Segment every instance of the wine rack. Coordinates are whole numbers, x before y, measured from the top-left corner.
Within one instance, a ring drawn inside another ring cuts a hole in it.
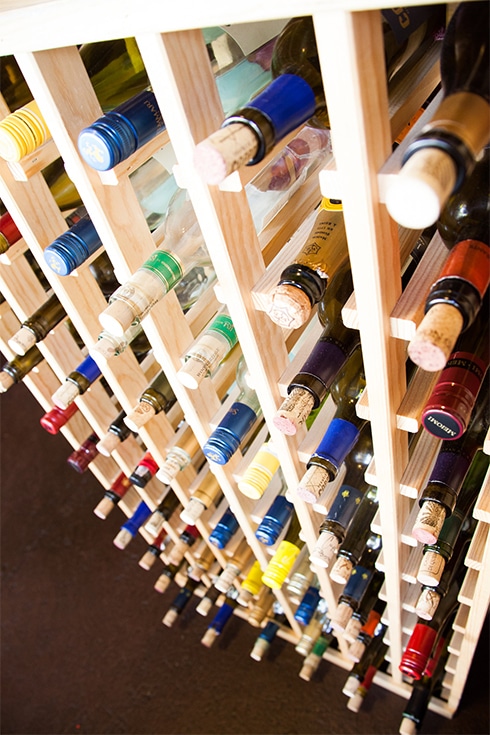
[[[375,458],[368,472],[369,482],[378,486],[380,501],[373,527],[383,535],[383,553],[379,563],[385,574],[384,594],[389,635],[391,670],[376,675],[375,682],[406,698],[411,689],[397,669],[408,631],[415,621],[410,573],[416,552],[406,527],[434,459],[438,442],[422,436],[409,460],[408,434],[421,428],[418,413],[432,376],[418,375],[418,390],[407,391],[404,368],[407,341],[421,316],[419,308],[428,273],[441,256],[436,237],[413,279],[409,291],[401,298],[400,263],[414,234],[399,232],[382,205],[387,176],[395,176],[406,141],[392,154],[392,142],[438,84],[438,54],[434,48],[387,99],[379,7],[367,1],[303,2],[301,12],[313,16],[330,115],[334,156],[295,193],[270,226],[257,238],[244,188],[256,171],[248,168],[229,177],[220,187],[206,187],[195,174],[192,161],[194,146],[221,125],[222,109],[202,37],[195,28],[294,16],[298,3],[234,4],[214,0],[202,5],[184,1],[170,6],[153,0],[120,4],[112,0],[97,8],[98,23],[94,25],[89,5],[70,0],[55,3],[4,3],[0,12],[0,54],[14,54],[54,138],[18,164],[0,163],[0,196],[24,237],[0,259],[0,289],[6,301],[0,305],[0,349],[7,359],[14,357],[6,342],[23,320],[44,302],[46,294],[28,261],[31,252],[86,346],[94,344],[100,331],[98,317],[106,302],[86,263],[69,277],[59,278],[43,263],[42,250],[67,227],[40,171],[60,155],[81,196],[120,280],[128,278],[160,242],[159,230],[151,235],[128,177],[130,173],[171,139],[178,162],[175,178],[188,189],[219,281],[219,293],[211,290],[185,316],[173,291],[154,307],[142,324],[153,348],[153,358],[140,365],[130,349],[110,360],[102,373],[116,401],[97,383],[76,401],[80,410],[61,431],[72,446],[77,448],[93,430],[102,436],[120,408],[130,412],[157,366],[163,368],[179,401],[169,414],[158,413],[139,433],[144,446],[161,463],[183,416],[202,446],[216,423],[240,353],[236,351],[212,379],[205,380],[197,392],[186,389],[176,378],[181,356],[223,302],[227,304],[261,404],[265,421],[277,447],[288,488],[295,490],[307,460],[332,415],[332,402],[327,400],[309,434],[303,429],[293,438],[278,433],[271,423],[289,379],[318,336],[313,325],[292,364],[287,356],[301,333],[289,333],[271,322],[263,310],[268,286],[295,250],[305,222],[322,195],[342,199],[355,292],[344,312],[345,323],[360,330],[367,384],[358,412],[371,421]],[[76,144],[78,133],[102,113],[77,49],[79,44],[135,36],[168,129],[111,172],[99,174],[82,162]],[[432,699],[430,708],[449,718],[457,708],[490,599],[489,482],[488,474],[474,513],[479,525],[467,559],[468,569],[452,639],[442,699]],[[52,408],[51,395],[85,354],[62,323],[39,346],[45,359],[24,381],[45,410]],[[212,468],[253,552],[263,566],[269,557],[253,533],[254,503],[237,492],[236,483],[253,454],[253,446],[244,457],[239,451],[227,465]],[[130,436],[110,458],[99,456],[89,467],[106,489],[121,470],[129,475],[143,454],[142,444]],[[312,548],[327,504],[323,498],[315,508],[294,501],[307,543]],[[155,479],[142,491],[133,488],[118,506],[129,516],[141,497],[154,508],[164,487]],[[191,464],[171,484],[184,504],[197,478],[197,469]],[[319,569],[320,588],[332,610],[340,589]],[[285,592],[277,592],[292,627],[284,636],[297,641],[300,631]],[[345,669],[352,667],[341,648],[324,656]],[[204,538],[210,533],[211,510],[197,524]],[[0,116],[10,112],[0,98]],[[284,140],[267,158],[279,152]]]

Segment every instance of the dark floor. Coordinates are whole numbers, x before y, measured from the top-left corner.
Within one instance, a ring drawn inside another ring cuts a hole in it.
[[[397,733],[404,700],[374,685],[358,715],[346,710],[346,697],[340,692],[347,673],[324,661],[316,679],[307,684],[298,677],[301,659],[290,644],[277,640],[270,657],[257,664],[248,656],[258,631],[235,617],[210,650],[199,643],[208,621],[194,612],[195,603],[170,630],[160,622],[177,590],[175,585],[162,597],[152,589],[160,569],[144,572],[137,563],[146,547],[140,536],[123,552],[111,544],[123,517],[117,509],[103,522],[91,512],[101,496],[101,488],[90,471],[80,476],[65,463],[70,448],[62,436],[50,436],[37,423],[43,412],[22,384],[0,396],[2,493],[1,534],[2,587],[1,734],[73,733],[158,734],[184,733],[303,734]],[[451,721],[429,712],[420,733],[480,734],[489,732],[489,635],[485,625],[458,714]]]

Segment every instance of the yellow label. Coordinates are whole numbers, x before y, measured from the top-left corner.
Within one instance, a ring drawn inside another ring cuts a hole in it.
[[[340,200],[332,199],[324,197],[320,205],[320,209],[331,211],[342,211],[343,207],[342,208],[342,203]]]

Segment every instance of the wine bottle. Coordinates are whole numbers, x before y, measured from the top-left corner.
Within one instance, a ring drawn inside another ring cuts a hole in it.
[[[166,128],[155,94],[149,88],[128,99],[81,131],[78,138],[78,146],[81,156],[92,168],[104,171],[112,168],[160,133]],[[269,39],[247,57],[244,57],[237,43],[233,51],[232,61],[228,56],[228,63],[225,68],[214,58],[213,68],[217,76],[216,80],[225,114],[230,113],[238,105],[243,104],[270,81],[270,66],[273,44]],[[219,29],[219,35],[211,41],[216,45],[217,38],[225,33],[225,29]],[[251,23],[249,35],[254,35]]]
[[[420,509],[412,530],[412,535],[420,542],[426,544],[432,544],[436,543],[445,519],[450,516],[455,507],[460,490],[470,466],[478,450],[482,448],[489,424],[489,382],[487,379],[479,394],[468,428],[459,440],[446,440],[442,442],[435,464],[431,472],[428,482],[419,499]]]
[[[235,579],[241,574],[246,567],[252,555],[251,550],[245,537],[244,536],[236,548],[232,557],[227,563],[224,569],[215,581],[215,587],[225,594],[233,584]]]
[[[0,393],[6,392],[12,385],[21,381],[32,370],[43,361],[44,357],[36,345],[29,349],[25,355],[21,356],[17,356],[3,365],[0,374]]]
[[[430,434],[447,440],[460,438],[466,429],[490,362],[490,352],[488,334],[488,290],[482,308],[470,328],[461,334],[424,407],[421,418],[422,425]]]
[[[41,426],[49,433],[54,435],[58,433],[60,430],[78,410],[78,407],[76,403],[72,403],[65,409],[60,409],[59,407],[55,406],[43,415],[40,420]]]
[[[294,505],[287,498],[285,494],[287,489],[284,484],[282,488],[266,512],[262,520],[255,531],[255,536],[260,542],[266,546],[273,546],[277,541],[279,537],[286,527],[292,516],[294,509]]]
[[[262,626],[262,625],[269,615],[274,604],[275,598],[272,590],[266,586],[262,584],[257,596],[248,612],[247,622],[252,626],[257,628]]]
[[[432,695],[436,689],[445,673],[445,667],[449,653],[448,653],[447,645],[439,651],[431,671],[412,683],[412,691],[403,711],[399,731],[400,735],[415,735],[420,729]]]
[[[168,563],[171,565],[176,565],[180,563],[189,549],[193,546],[200,537],[200,533],[194,525],[187,525],[185,529],[181,532],[177,541],[168,553]]]
[[[0,218],[0,254],[4,253],[17,242],[22,238],[22,234],[17,227],[9,212],[5,212]]]
[[[296,652],[305,657],[311,652],[316,641],[323,631],[330,633],[332,630],[328,616],[328,607],[324,598],[320,598],[316,609],[302,631],[301,637],[295,647]]]
[[[269,562],[262,576],[262,580],[265,585],[273,589],[280,589],[288,576],[305,542],[300,538],[301,526],[296,513],[294,512],[286,535],[279,545],[271,560]]]
[[[68,230],[61,234],[43,250],[44,259],[49,268],[59,276],[67,276],[82,264],[102,247],[102,241],[88,213],[85,212]],[[129,177],[150,229],[155,230],[164,220],[173,197],[177,191],[177,186],[173,177],[155,158],[151,158]]]
[[[203,512],[213,504],[217,505],[217,503],[222,494],[221,488],[216,477],[212,472],[208,472],[197,488],[194,489],[188,503],[180,514],[181,520],[188,524],[195,523],[201,516]]]
[[[140,501],[132,516],[122,525],[120,530],[114,539],[113,544],[118,548],[122,550],[125,549],[130,542],[135,536],[151,514],[151,509],[144,501]]]
[[[109,514],[119,503],[124,496],[132,486],[132,484],[122,471],[118,475],[107,490],[105,490],[103,497],[94,509],[94,514],[101,519],[105,520]]]
[[[344,327],[341,316],[341,310],[353,290],[349,263],[346,261],[333,278],[319,305],[318,315],[324,326],[324,330],[304,364],[288,386],[288,395],[279,408],[273,420],[274,425],[284,434],[293,436],[314,410],[319,407],[326,397],[333,382],[359,342],[359,331]]]
[[[98,452],[105,456],[109,456],[120,447],[121,443],[127,439],[131,435],[131,431],[124,422],[124,419],[126,415],[124,411],[121,411],[110,424],[106,433],[98,443],[97,446]]]
[[[239,593],[237,600],[240,605],[247,607],[252,599],[259,593],[262,586],[262,572],[260,564],[258,560],[255,560],[251,566],[247,574],[241,583]]]
[[[23,321],[19,329],[8,341],[9,346],[16,354],[23,355],[33,346],[44,339],[57,324],[67,315],[56,294],[54,292],[36,311]]]
[[[189,466],[197,452],[200,450],[200,446],[190,426],[187,425],[181,435],[176,444],[167,448],[165,452],[165,461],[159,469],[156,475],[158,479],[166,484],[170,484],[180,471]]]
[[[351,670],[342,690],[345,695],[349,697],[354,696],[360,683],[364,678],[370,667],[374,667],[376,672],[383,663],[384,658],[388,650],[388,645],[384,643],[384,637],[388,628],[382,622],[378,627],[374,636],[359,661],[355,664]]]
[[[103,329],[99,334],[96,343],[89,348],[89,355],[96,361],[100,368],[103,368],[111,358],[119,355],[130,345],[132,346],[137,340],[141,340],[140,345],[142,349],[138,350],[137,358],[146,355],[151,348],[140,323],[135,323],[129,327],[123,335],[119,336],[114,335]]]
[[[287,625],[287,618],[279,601],[273,602],[273,615],[266,623],[257,637],[249,656],[254,660],[260,662],[272,644],[281,626]]]
[[[371,584],[375,586],[377,594],[383,581],[383,575],[375,570],[374,564],[381,549],[381,539],[376,546],[366,546],[365,550],[359,563],[354,568],[348,581],[339,597],[337,607],[331,617],[331,623],[333,628],[338,631],[344,631],[353,614],[358,608],[361,602],[362,597],[367,591]]]
[[[318,586],[318,580],[314,578],[313,584],[309,586],[294,613],[294,619],[303,626],[307,626],[314,614],[320,602],[321,596],[320,590]]]
[[[99,453],[97,448],[97,444],[99,439],[95,433],[92,433],[80,446],[78,449],[71,453],[67,459],[68,464],[79,473],[86,471],[90,463],[96,458]]]
[[[65,380],[55,392],[52,397],[54,404],[63,409],[67,408],[78,396],[83,395],[94,382],[101,376],[101,372],[98,366],[90,356],[87,356],[77,367],[66,376]]]
[[[227,591],[226,598],[214,617],[201,640],[201,643],[209,649],[214,643],[216,639],[222,632],[225,626],[231,618],[237,605],[236,595],[238,594],[236,589],[232,588]]]
[[[178,564],[165,564],[163,570],[154,585],[154,589],[161,594],[164,594],[174,579],[182,574],[187,573],[188,564],[184,557]]]
[[[337,552],[337,558],[331,570],[330,576],[333,580],[338,582],[341,580],[346,581],[350,575],[354,566],[359,562],[363,549],[371,533],[371,524],[378,507],[377,488],[369,486],[363,495],[352,520],[349,524],[342,542]]]
[[[157,507],[153,512],[150,518],[145,525],[145,530],[149,533],[155,536],[159,533],[165,521],[168,521],[175,511],[179,508],[180,504],[179,499],[169,486],[167,488],[164,495]]]
[[[226,308],[219,312],[183,357],[184,363],[177,373],[178,378],[182,384],[191,389],[196,389],[205,378],[213,376],[221,363],[237,343],[237,336],[230,316]]]
[[[140,488],[144,488],[155,475],[158,469],[158,465],[149,451],[146,451],[131,474],[129,478],[132,484],[133,484]]]
[[[168,627],[171,627],[182,613],[190,601],[196,589],[200,584],[199,580],[188,578],[187,582],[180,590],[174,599],[162,620],[162,623]]]
[[[465,476],[452,513],[445,519],[436,542],[432,544],[425,544],[422,558],[417,575],[418,581],[425,586],[434,587],[438,585],[446,565],[452,557],[456,543],[465,525],[482,486],[488,467],[488,457],[481,451],[477,451]]]
[[[204,617],[208,615],[213,606],[216,602],[222,593],[213,586],[207,589],[206,593],[198,604],[196,608],[196,612]]]
[[[330,394],[337,406],[334,416],[317,448],[310,458],[307,464],[307,471],[303,476],[297,489],[298,496],[310,503],[316,502],[328,483],[334,480],[343,461],[358,440],[360,431],[367,422],[356,415],[356,404],[365,387],[365,378],[361,350],[359,346],[354,351],[332,384]]]
[[[170,541],[170,538],[165,528],[162,528],[149,545],[138,563],[141,568],[147,571],[153,566],[158,556],[163,552]]]
[[[226,464],[237,450],[248,433],[255,425],[263,413],[255,390],[250,383],[250,375],[243,355],[238,364],[236,374],[236,382],[240,390],[239,395],[219,424],[214,430],[203,446],[203,453],[209,461],[222,465]]]
[[[471,539],[477,522],[473,519],[465,530],[462,529],[454,545],[450,559],[446,564],[437,584],[434,586],[432,578],[429,585],[422,584],[421,590],[415,606],[415,612],[419,618],[426,620],[432,620],[442,599],[447,593],[455,580],[461,589],[467,569],[464,562],[466,557]]]
[[[315,641],[311,650],[304,659],[302,667],[299,673],[300,678],[306,681],[310,681],[317,670],[324,656],[324,654],[334,640],[333,632],[322,633]]]
[[[138,403],[123,419],[126,426],[132,431],[136,432],[161,411],[168,412],[177,401],[176,397],[164,372],[161,369],[140,396]]]
[[[351,644],[347,653],[348,657],[356,663],[360,661],[370,643],[375,635],[381,620],[381,614],[386,604],[379,599],[369,612],[366,620],[362,626],[356,638]]]
[[[271,65],[273,80],[264,90],[245,106],[226,118],[221,129],[197,145],[194,162],[197,170],[207,184],[218,184],[230,173],[245,164],[252,165],[260,162],[276,143],[302,123],[312,119],[316,127],[329,127],[329,123],[312,17],[306,16],[292,19],[280,34],[276,42]],[[407,40],[414,30],[430,18],[437,20],[441,16],[430,9],[413,9],[403,8],[403,24],[399,15],[390,11],[383,11],[383,23],[392,26],[384,36],[387,67],[390,74],[400,61],[400,54],[407,56]],[[432,30],[433,25],[426,24],[421,36]],[[419,44],[413,43],[413,52]]]
[[[418,617],[408,643],[403,652],[399,667],[401,672],[415,680],[421,679],[427,667],[431,654],[435,654],[436,648],[451,630],[451,623],[458,605],[458,595],[460,587],[457,581],[453,581],[452,585],[438,606],[434,616],[429,622]]]
[[[323,198],[315,221],[305,242],[292,263],[287,266],[281,274],[279,282],[270,293],[267,313],[273,322],[285,328],[298,328],[307,322],[313,308],[323,297],[329,281],[334,275],[348,260],[348,250],[341,202]]]
[[[347,701],[347,708],[353,712],[358,713],[368,693],[373,682],[374,677],[378,670],[374,665],[370,665],[364,677],[358,686],[353,696],[349,697]]]
[[[268,439],[261,447],[248,466],[243,475],[237,482],[237,486],[241,493],[246,496],[256,500],[262,497],[272,479],[279,468],[280,464],[272,439]]]
[[[118,288],[110,298],[108,307],[99,315],[99,320],[103,328],[114,335],[122,335],[135,322],[140,322],[160,299],[194,269],[199,269],[201,280],[196,285],[196,293],[192,294],[193,300],[208,287],[215,278],[214,270],[205,246],[201,231],[186,191],[180,189],[171,199],[165,221],[165,249],[158,248],[126,282]]]
[[[293,604],[298,604],[314,579],[315,573],[310,563],[308,555],[308,547],[304,544],[294,564],[288,581],[286,585],[286,590],[290,599]]]
[[[486,30],[489,24],[489,11],[487,2],[462,2],[455,11],[448,25],[442,44],[440,63],[441,78],[444,98],[430,121],[414,139],[406,150],[401,171],[387,192],[386,203],[389,213],[402,226],[416,229],[425,227],[435,222],[452,192],[463,183],[490,137],[489,112],[490,97],[489,84],[489,40]]]
[[[379,622],[386,603],[378,598],[378,594],[381,586],[384,580],[384,575],[376,571],[365,592],[361,597],[358,606],[354,611],[343,631],[343,639],[352,645],[356,642],[369,618],[371,615],[371,630],[374,631],[376,626],[375,621]],[[349,648],[349,657],[352,657]]]
[[[224,549],[239,528],[239,524],[234,513],[232,512],[230,508],[227,508],[209,535],[209,542],[220,549]]]

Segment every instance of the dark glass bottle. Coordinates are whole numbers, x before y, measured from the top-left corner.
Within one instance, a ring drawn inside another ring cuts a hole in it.
[[[0,374],[0,393],[6,392],[12,385],[21,381],[33,369],[43,361],[44,357],[37,346],[33,346],[25,355],[17,356],[3,365]]]
[[[458,605],[458,594],[461,586],[455,580],[438,606],[433,618],[429,621],[418,618],[402,656],[399,666],[401,672],[415,680],[421,679],[425,672],[430,658],[435,652],[437,647],[450,631],[451,623]]]
[[[368,495],[373,496],[373,488],[365,481],[364,476],[366,470],[373,457],[373,448],[370,427],[367,423],[361,433],[360,439],[345,459],[346,469],[346,474],[325,518],[319,528],[319,537],[309,559],[316,565],[323,567],[328,567],[333,557],[345,539],[347,531],[362,506],[364,497]],[[364,533],[364,528],[358,532]]]
[[[331,622],[328,616],[328,606],[326,600],[322,597],[319,598],[318,604],[307,624],[303,627],[301,637],[295,647],[296,652],[305,657],[311,652],[315,642],[323,632],[328,633],[332,632]]]
[[[373,638],[366,648],[360,660],[352,668],[342,690],[345,695],[352,698],[355,694],[359,685],[364,679],[369,669],[373,667],[375,673],[383,663],[386,654],[388,650],[388,646],[383,640],[387,630],[387,625],[380,623]]]
[[[287,625],[287,618],[279,602],[275,601],[273,604],[273,612],[272,617],[268,620],[256,639],[253,647],[250,653],[250,657],[254,660],[260,662],[269,649],[281,627]]]
[[[352,645],[356,642],[371,615],[371,633],[375,630],[376,624],[380,622],[381,614],[384,610],[386,603],[378,598],[380,588],[384,581],[384,574],[376,571],[365,592],[361,597],[358,606],[353,612],[343,632],[343,638]]]
[[[445,667],[449,653],[446,645],[438,654],[431,667],[431,671],[425,674],[419,679],[413,682],[412,687],[412,691],[402,713],[402,720],[399,729],[400,735],[413,735],[420,731],[424,717],[427,711],[431,697],[440,684],[445,672]]]
[[[120,444],[131,435],[131,431],[124,422],[125,412],[121,411],[110,424],[106,433],[98,443],[97,447],[99,452],[105,456],[109,456],[120,447]]]
[[[323,297],[329,281],[334,275],[348,260],[348,251],[341,203],[323,198],[314,223],[304,244],[292,263],[282,271],[278,285],[274,287],[270,295],[267,313],[274,323],[285,328],[298,328],[307,322],[313,308]]]
[[[457,499],[466,475],[478,450],[482,448],[489,425],[489,387],[490,381],[487,379],[479,394],[468,428],[459,440],[446,440],[442,442],[438,455],[427,484],[419,499],[420,510],[412,530],[412,535],[420,542],[426,544],[435,544],[442,528],[445,519],[450,516],[455,507]]]
[[[359,562],[363,549],[367,542],[371,534],[371,523],[378,508],[377,489],[370,485],[362,497],[362,498],[348,527],[343,540],[337,552],[337,558],[330,572],[330,577],[335,581],[346,581],[354,566]]]
[[[67,459],[68,464],[78,472],[82,473],[87,469],[89,464],[96,458],[99,453],[97,448],[98,436],[95,434],[91,434]]]
[[[153,512],[150,518],[145,525],[145,530],[155,536],[159,533],[164,522],[169,520],[175,511],[179,508],[180,504],[179,498],[177,496],[170,487],[168,487],[163,498],[159,503],[157,507]]]
[[[199,580],[188,578],[187,582],[180,590],[174,599],[162,620],[162,623],[168,627],[172,627],[174,623],[182,613],[190,601],[196,589],[200,584]]]
[[[180,534],[176,542],[169,551],[168,556],[167,554],[168,563],[172,565],[176,565],[181,562],[187,552],[196,542],[200,537],[200,531],[193,525],[187,525],[185,529]]]
[[[216,639],[222,632],[225,626],[231,618],[237,605],[236,595],[238,594],[236,588],[232,588],[227,592],[225,600],[215,615],[201,640],[201,643],[208,648],[212,646]]]
[[[314,584],[309,586],[294,613],[294,619],[299,623],[304,626],[308,625],[316,610],[320,601],[321,594],[317,585]]]
[[[60,409],[59,407],[55,406],[41,417],[40,422],[41,426],[49,433],[54,435],[58,433],[59,431],[70,419],[78,410],[77,404],[73,402],[65,409]]]
[[[222,128],[197,146],[195,160],[197,170],[208,184],[219,184],[228,174],[246,164],[251,165],[258,163],[282,138],[301,124],[313,118],[312,122],[318,127],[329,127],[329,122],[317,49],[313,21],[309,15],[292,19],[278,37],[274,50],[272,62],[273,81],[249,103],[225,119]],[[432,9],[418,9],[417,18],[414,9],[404,8],[404,23],[392,12],[383,11],[383,23],[388,23],[393,27],[384,36],[387,68],[399,66],[400,58],[407,50],[407,40],[413,30],[435,15]],[[415,43],[412,48],[414,52],[419,44]],[[433,26],[426,25],[427,32]]]
[[[375,562],[381,549],[381,539],[376,546],[366,546],[365,550],[359,563],[354,568],[348,581],[339,597],[337,607],[331,617],[331,623],[333,628],[338,631],[344,631],[353,614],[358,608],[364,595],[373,584],[376,590],[376,597],[382,584],[384,577],[381,573],[375,570]]]
[[[490,99],[489,42],[487,30],[489,25],[489,8],[487,2],[461,2],[449,22],[442,44],[440,67],[444,98],[431,120],[414,139],[406,150],[402,169],[387,194],[386,204],[391,215],[402,226],[416,229],[425,227],[435,222],[451,193],[460,187],[489,140],[488,116]]]
[[[44,339],[55,326],[67,315],[57,296],[53,293],[48,300],[23,322],[20,328],[8,341],[9,346],[16,354],[23,355],[33,346]]]
[[[138,487],[144,488],[156,473],[158,469],[158,466],[151,453],[147,451],[138,463],[138,464],[131,474],[129,480]]]
[[[162,572],[154,584],[154,589],[161,594],[164,594],[172,582],[177,576],[187,572],[188,568],[188,563],[184,557],[178,564],[165,564]]]
[[[136,432],[156,415],[162,411],[167,412],[176,403],[177,399],[163,370],[161,370],[153,379],[141,395],[138,403],[129,414],[124,417],[124,423],[130,430]]]
[[[351,644],[348,650],[347,654],[349,658],[356,662],[360,661],[370,643],[375,635],[378,628],[381,622],[381,616],[386,604],[378,598],[374,605],[369,612],[366,620],[362,626],[356,638]],[[349,623],[348,628],[351,627]]]
[[[425,544],[423,552],[423,556],[419,568],[417,576],[418,581],[427,586],[435,587],[439,582],[446,565],[452,557],[456,543],[469,516],[480,491],[488,468],[489,461],[487,456],[481,451],[477,451],[462,484],[455,506],[451,514],[445,519],[437,540],[435,544]]]
[[[216,525],[209,535],[209,542],[218,548],[223,549],[228,543],[239,528],[239,524],[234,514],[229,507],[224,513],[218,521]]]
[[[137,534],[139,529],[143,526],[151,513],[150,507],[142,500],[138,505],[132,516],[122,525],[120,530],[114,539],[113,544],[119,549],[123,550]]]
[[[132,486],[132,484],[122,471],[112,483],[110,487],[104,492],[104,496],[94,509],[94,514],[101,519],[105,520],[109,514],[118,504]]]
[[[365,387],[365,378],[361,350],[359,346],[354,351],[332,384],[330,394],[337,406],[335,414],[317,448],[310,458],[307,464],[307,471],[301,480],[297,490],[298,496],[309,502],[314,502],[319,498],[327,483],[334,480],[344,459],[359,439],[360,431],[367,422],[356,415],[356,403]]]
[[[165,528],[162,528],[160,532],[156,535],[141,558],[138,563],[141,568],[147,571],[153,566],[156,560],[164,550],[169,542],[170,538]]]
[[[52,399],[55,405],[63,409],[67,408],[77,397],[84,394],[88,389],[101,375],[101,371],[98,366],[92,358],[88,356],[72,371],[66,376],[65,380],[52,396]]]

